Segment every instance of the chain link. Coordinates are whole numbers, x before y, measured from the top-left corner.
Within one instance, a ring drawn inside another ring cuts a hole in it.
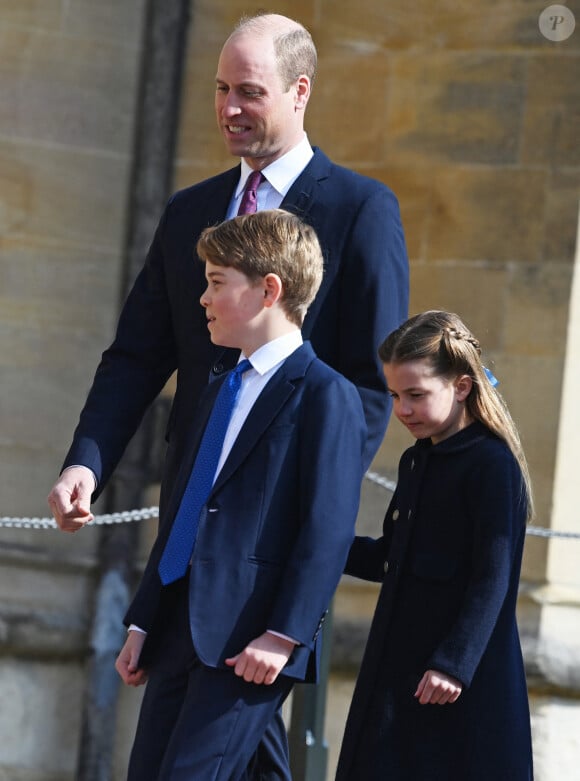
[[[99,515],[95,516],[89,526],[110,525],[159,518],[159,508],[153,505],[152,507]],[[56,520],[47,517],[43,518],[37,517],[25,518],[2,516],[0,520],[0,528],[33,529],[57,529]],[[530,525],[525,529],[528,535],[546,538],[557,538],[580,539],[580,533],[574,532],[555,531],[551,529]],[[395,491],[396,483],[376,472],[369,471],[364,475],[367,480],[391,492]]]
[[[152,507],[100,515],[95,516],[90,525],[109,525],[135,521],[139,521],[154,518],[158,518],[158,507],[154,506]],[[5,516],[0,518],[0,527],[9,528],[44,529],[57,529],[56,521],[52,518],[41,518],[37,517],[27,518],[9,517]]]

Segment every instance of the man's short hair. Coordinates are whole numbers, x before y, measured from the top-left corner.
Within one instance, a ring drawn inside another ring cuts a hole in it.
[[[300,327],[305,315],[321,284],[323,273],[323,255],[317,235],[313,228],[295,215],[282,209],[272,209],[239,216],[203,230],[197,244],[197,252],[202,261],[208,261],[218,266],[235,268],[254,282],[273,272],[280,278],[283,287],[281,304],[289,320]]]
[[[270,34],[272,35],[278,70],[284,90],[288,91],[300,75],[307,75],[312,86],[317,68],[317,50],[310,33],[300,22],[286,18],[286,29],[279,31],[280,20],[285,18],[278,15],[265,12],[259,12],[253,15],[242,17],[234,29],[232,35],[242,32],[253,32],[257,35]]]

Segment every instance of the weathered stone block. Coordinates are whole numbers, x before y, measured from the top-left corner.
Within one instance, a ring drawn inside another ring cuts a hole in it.
[[[76,764],[77,747],[81,720],[73,716],[79,712],[83,688],[83,666],[69,664],[63,665],[3,658],[0,663],[0,696],[3,702],[11,704],[1,709],[0,722],[0,734],[2,738],[2,757],[0,761],[0,776],[13,781],[20,779],[60,781],[72,781]]]
[[[26,143],[0,141],[0,191],[3,197],[0,212],[0,235],[7,237],[20,237],[24,235],[45,241],[109,251],[119,251],[124,238],[129,166],[129,159],[117,156],[79,151],[75,148],[48,148]]]
[[[100,149],[109,154],[129,154],[132,140],[134,100],[139,60],[139,49],[106,39],[65,37],[41,31],[20,29],[12,30],[3,29],[0,33],[0,124],[3,129],[3,137],[11,136],[16,139],[39,140],[46,144],[67,145],[93,150]]]
[[[63,31],[66,36],[80,37],[93,40],[98,39],[103,43],[114,41],[120,43],[125,47],[138,51],[140,46],[146,5],[146,0],[123,0],[122,4],[115,0],[105,0],[95,3],[91,0],[75,0],[75,3],[66,3],[63,7]]]
[[[552,357],[563,357],[565,352],[572,269],[568,264],[550,264],[534,265],[528,264],[510,268],[509,283],[505,298],[506,302],[503,339],[506,351],[518,356],[530,355]]]
[[[14,2],[10,0],[0,0],[0,15],[2,19],[2,25],[6,30],[9,26],[28,27],[56,31],[61,30],[62,20],[62,0],[18,0]]]
[[[546,200],[545,231],[543,246],[543,259],[548,262],[565,262],[570,263],[574,257],[578,228],[578,209],[580,201],[580,169],[566,170],[558,169],[551,171],[547,181]],[[577,137],[580,138],[580,128]]]
[[[412,315],[430,309],[440,309],[454,311],[460,316],[480,341],[485,355],[489,357],[499,349],[503,341],[505,291],[508,279],[508,272],[504,266],[485,262],[463,262],[450,260],[411,265],[411,300],[410,311]]]
[[[387,125],[387,103],[389,76],[389,59],[384,52],[371,53],[350,51],[325,55],[320,58],[318,75],[308,111],[307,127],[311,143],[322,147],[329,155],[347,165],[357,168],[363,162],[367,167],[370,161],[379,164],[384,160],[385,129]],[[369,100],[367,88],[368,84],[373,84],[373,93],[377,99]]]
[[[462,259],[535,263],[541,259],[544,217],[545,191],[545,174],[537,170],[473,167],[462,167],[445,169],[434,184],[433,203],[427,247],[428,260]]]
[[[385,140],[389,160],[417,164],[418,160],[444,161],[475,164],[513,164],[517,158],[518,140],[525,102],[525,93],[523,84],[524,64],[520,57],[491,55],[483,53],[430,52],[425,55],[398,55],[392,65],[392,74],[388,89],[389,120],[386,127]]]
[[[343,3],[337,4],[331,0],[323,0],[320,14],[325,20],[325,29],[320,31],[318,40],[325,35],[332,39],[358,46],[373,44],[391,49],[440,49],[444,48],[465,50],[481,48],[497,49],[518,47],[545,46],[549,43],[541,35],[538,28],[538,15],[545,6],[538,6],[531,11],[529,2],[525,0],[515,0],[507,4],[499,0],[483,4],[463,4],[448,0],[443,0],[435,5],[425,0],[416,0],[411,4],[402,0],[386,4],[365,0],[355,4]]]
[[[568,168],[580,166],[580,146],[577,141],[580,136],[580,54],[571,55],[569,51],[559,47],[553,55],[535,56],[529,62],[526,79],[527,105],[523,128],[521,158],[524,163]],[[576,33],[572,38],[580,39]]]

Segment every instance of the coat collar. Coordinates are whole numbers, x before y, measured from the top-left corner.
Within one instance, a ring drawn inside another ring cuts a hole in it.
[[[475,421],[465,428],[435,445],[433,445],[430,439],[421,439],[416,442],[412,449],[415,449],[423,453],[435,456],[459,453],[471,447],[485,439],[494,438],[493,433],[479,421]]]

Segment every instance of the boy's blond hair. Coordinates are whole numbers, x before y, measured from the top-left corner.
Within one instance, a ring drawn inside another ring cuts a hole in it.
[[[270,273],[276,274],[281,280],[283,289],[280,302],[289,321],[301,327],[304,317],[320,286],[323,274],[323,259],[321,247],[314,229],[295,215],[280,209],[273,209],[239,216],[203,230],[197,244],[197,252],[202,261],[208,261],[217,266],[233,268],[243,273],[250,281],[255,282]]]

